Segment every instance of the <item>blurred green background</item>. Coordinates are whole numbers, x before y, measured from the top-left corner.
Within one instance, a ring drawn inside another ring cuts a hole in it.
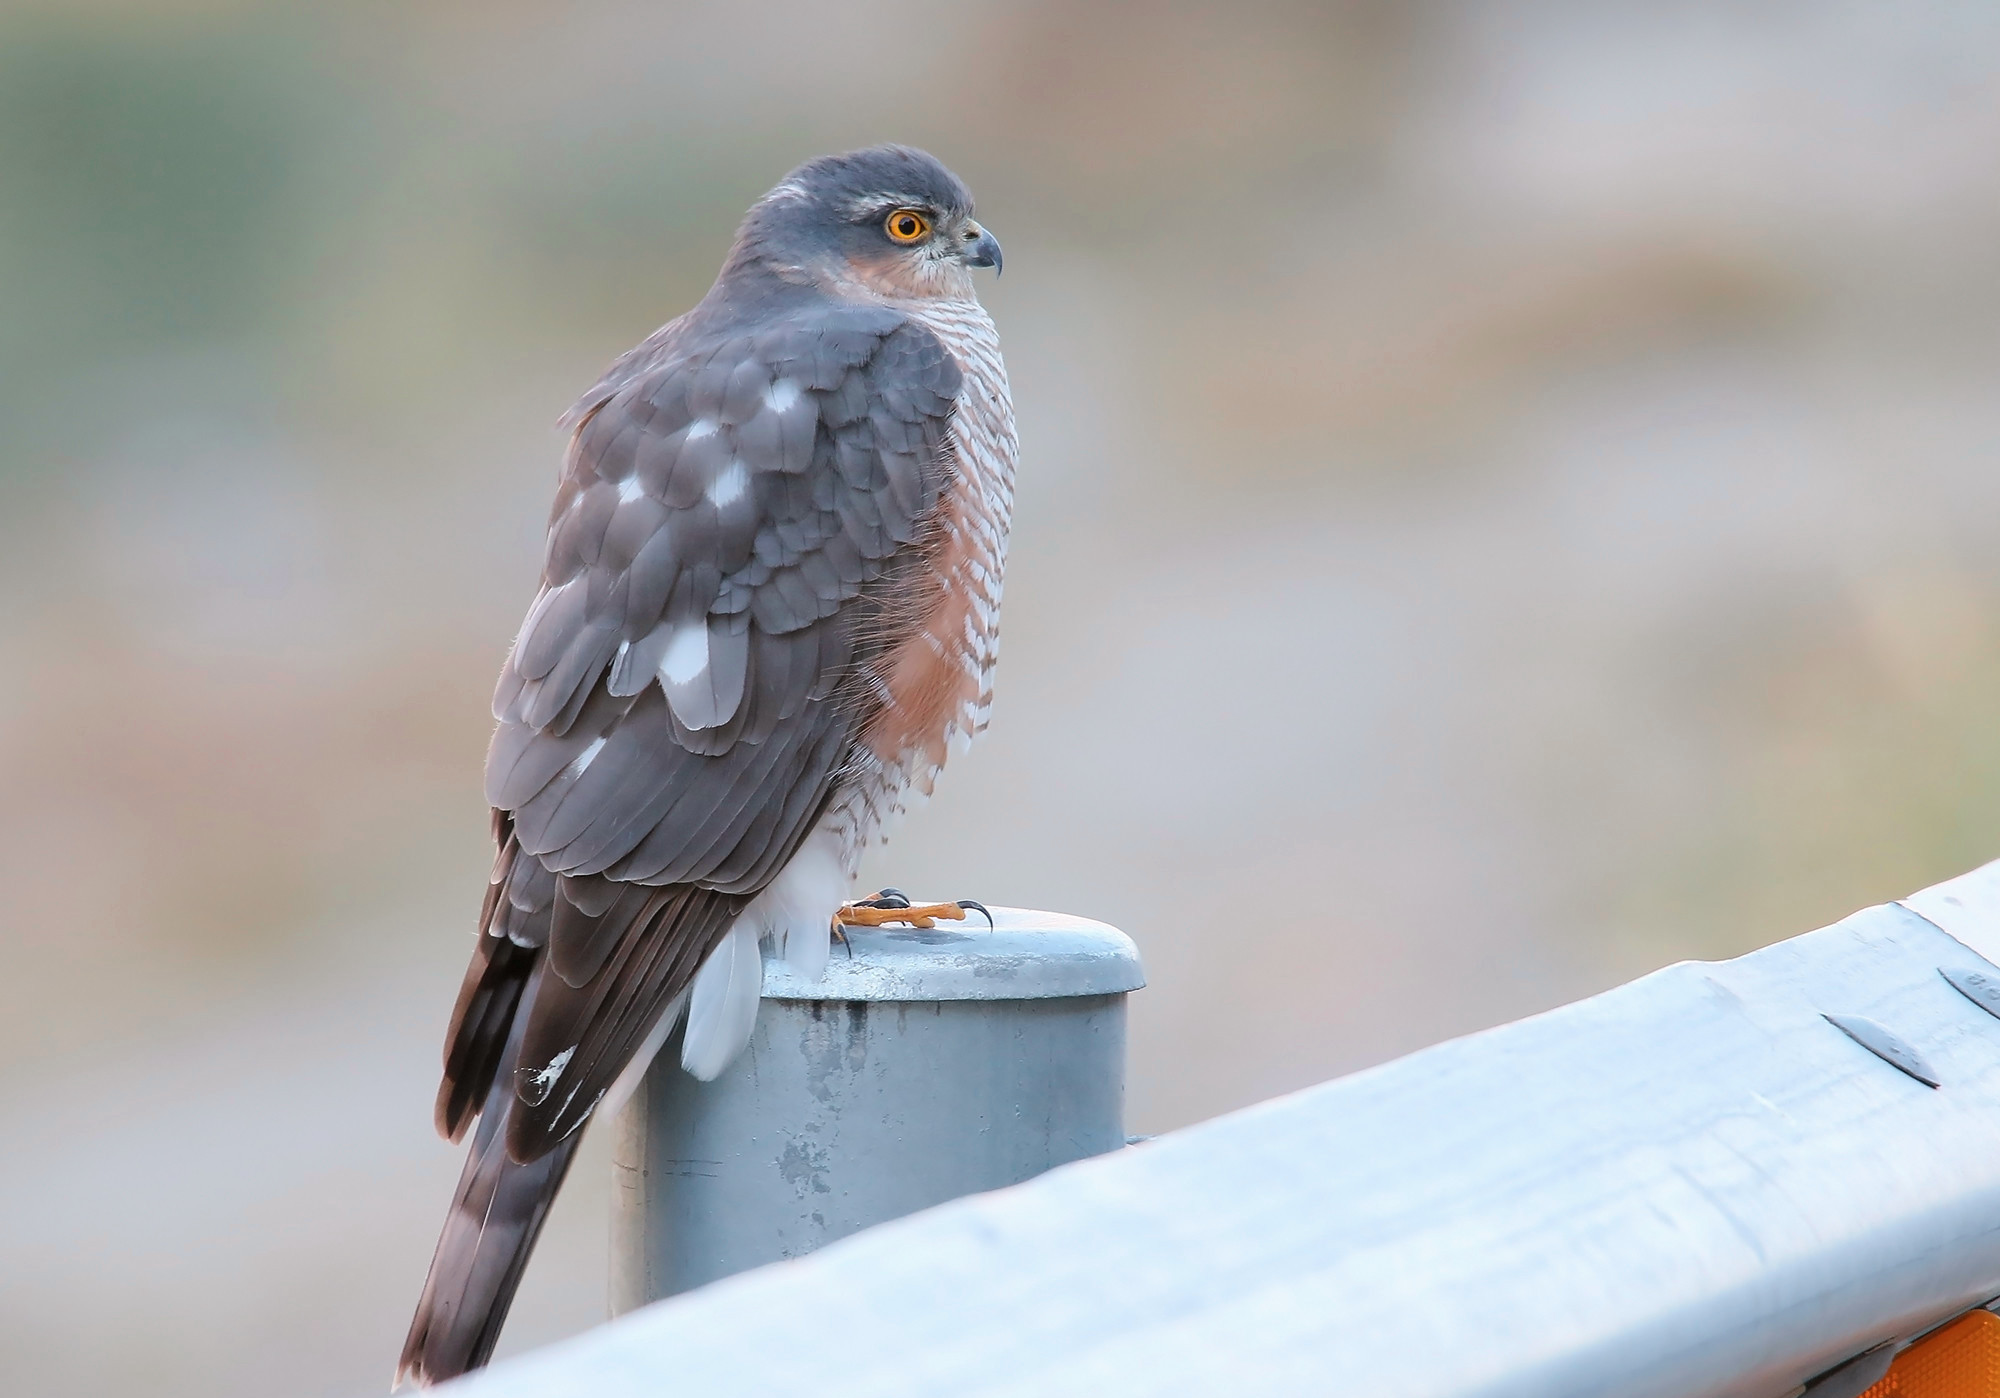
[[[1131,1126],[1156,1132],[1581,995],[1682,957],[1729,956],[2000,856],[2000,10],[1990,5],[861,3],[852,5],[13,3],[0,13],[0,1131],[0,1389],[27,1394],[365,1394],[384,1385],[459,1164],[428,1127],[439,1042],[489,861],[479,779],[491,682],[532,589],[565,406],[609,359],[702,294],[744,206],[803,157],[884,138],[927,145],[971,181],[1011,269],[989,295],[1013,371],[1024,451],[995,727],[867,873],[914,890],[1080,912],[1129,929],[1152,972],[1134,1007]],[[528,1280],[503,1352],[579,1329],[602,1315],[607,1164],[587,1148]]]

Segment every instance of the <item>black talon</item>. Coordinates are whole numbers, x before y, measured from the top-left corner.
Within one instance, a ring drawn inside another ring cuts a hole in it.
[[[995,928],[994,920],[990,912],[983,904],[973,900],[961,900],[956,903],[957,908],[968,911],[976,910],[988,921],[990,931]]]
[[[858,906],[880,909],[899,909],[911,907],[911,902],[908,896],[898,889],[892,888],[884,888],[872,899],[861,902]]]
[[[854,954],[851,941],[844,929],[843,925],[836,921],[832,926],[832,938],[844,947],[848,960],[852,960]]]

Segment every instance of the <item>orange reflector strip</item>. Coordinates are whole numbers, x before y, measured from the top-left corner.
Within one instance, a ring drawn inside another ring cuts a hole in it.
[[[1938,1330],[1899,1354],[1885,1378],[1865,1391],[1861,1398],[2000,1398],[2000,1315],[1977,1309]]]

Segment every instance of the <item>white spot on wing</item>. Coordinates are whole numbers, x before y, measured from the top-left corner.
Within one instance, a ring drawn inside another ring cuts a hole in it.
[[[690,441],[699,440],[715,434],[719,428],[719,424],[713,420],[700,417],[690,424],[685,433],[685,440]]]
[[[697,621],[683,624],[675,629],[659,666],[659,674],[666,683],[681,686],[691,683],[705,671],[709,662],[708,638],[706,625]]]
[[[800,384],[791,378],[781,378],[772,384],[764,394],[765,405],[775,413],[782,414],[790,410],[799,401],[801,394]]]
[[[606,746],[607,738],[599,737],[590,743],[578,757],[570,765],[570,770],[573,777],[581,777],[597,756]]]
[[[537,1071],[530,1076],[530,1082],[535,1093],[545,1096],[548,1091],[561,1076],[575,1052],[575,1046],[570,1046],[559,1053],[542,1069]]]
[[[710,502],[718,507],[724,507],[734,503],[743,497],[749,486],[749,474],[742,461],[733,459],[708,487],[706,494]]]
[[[629,502],[638,498],[645,493],[643,486],[636,474],[621,481],[617,492],[620,502]]]

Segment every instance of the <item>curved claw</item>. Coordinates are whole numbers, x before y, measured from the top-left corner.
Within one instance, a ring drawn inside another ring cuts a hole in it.
[[[907,894],[896,888],[890,887],[879,890],[872,898],[859,901],[856,906],[884,909],[897,909],[911,907],[911,901]]]
[[[961,909],[970,911],[976,910],[985,918],[989,926],[989,930],[994,930],[995,924],[989,909],[981,903],[973,900],[958,900],[955,905]]]

